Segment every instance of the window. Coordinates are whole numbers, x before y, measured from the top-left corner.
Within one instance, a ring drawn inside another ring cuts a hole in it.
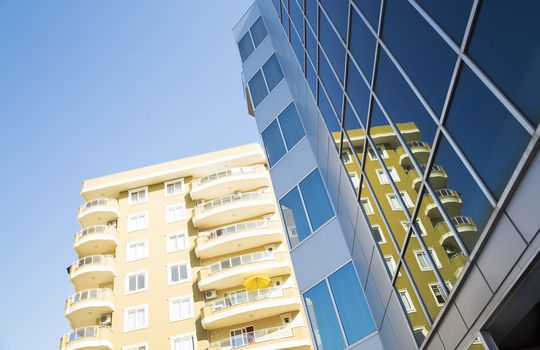
[[[382,184],[388,184],[390,183],[383,169],[378,169],[376,170],[379,181]],[[400,179],[395,168],[392,167],[387,169],[393,181],[396,183],[400,181]]]
[[[393,210],[401,210],[402,208],[401,204],[396,195],[394,194],[387,194],[387,198]],[[408,208],[414,207],[413,206],[413,204],[410,198],[406,192],[400,192],[401,197]]]
[[[188,336],[180,336],[172,337],[171,340],[171,350],[194,350],[195,348],[195,338],[192,334]]]
[[[256,338],[255,337],[255,331],[253,326],[247,326],[247,327],[240,329],[230,331],[230,342],[233,348],[241,347],[247,345],[255,343]]]
[[[139,272],[126,275],[126,279],[125,292],[127,294],[129,294],[142,291],[147,290],[147,272],[145,271],[143,272]]]
[[[422,236],[427,236],[427,232],[425,228],[420,219],[416,219],[416,229],[420,232]],[[408,232],[409,228],[409,223],[405,221],[401,221],[401,224],[406,232]],[[412,236],[415,236],[415,234],[416,233],[412,232]]]
[[[267,32],[261,17],[259,17],[238,43],[238,45],[242,61],[245,62],[253,52],[261,43],[267,36]]]
[[[255,109],[277,85],[284,77],[276,56],[274,53],[264,64],[260,70],[249,80],[248,85],[254,107]]]
[[[184,183],[183,179],[179,179],[170,181],[164,183],[166,197],[168,197],[176,195],[183,193],[184,189]]]
[[[354,187],[355,188],[359,188],[360,184],[360,180],[358,174],[355,172],[349,172],[349,177]]]
[[[306,303],[309,318],[315,337],[316,342],[319,348],[342,349],[375,331],[374,323],[357,276],[352,263],[348,263],[337,271],[311,289],[304,293],[304,299]],[[341,334],[340,323],[345,333],[345,337],[337,336]]]
[[[169,321],[171,322],[188,318],[193,317],[193,299],[190,295],[189,297],[177,298],[169,300]]]
[[[442,290],[442,288],[440,284],[430,284],[430,289],[435,299],[436,303],[440,306],[441,306],[445,303],[446,299]]]
[[[423,251],[415,251],[414,253],[419,266],[422,271],[432,270],[428,260],[425,252]],[[428,250],[433,260],[437,267],[441,268],[441,264],[433,248],[429,248]]]
[[[171,265],[168,267],[169,285],[173,284],[180,283],[189,279],[189,266],[187,262]]]
[[[411,313],[416,311],[416,310],[409,294],[407,290],[401,290],[398,292],[403,305],[407,313]]]
[[[145,212],[143,213],[134,214],[129,216],[128,215],[127,230],[129,232],[130,232],[147,228],[148,223],[147,220],[147,213]]]
[[[148,309],[146,305],[132,308],[124,310],[124,331],[129,331],[148,327]]]
[[[392,275],[395,273],[396,269],[396,264],[393,257],[391,256],[385,256],[384,258],[388,269],[391,275]]]
[[[145,241],[140,241],[128,243],[126,249],[126,261],[132,261],[144,258],[148,256],[148,251],[147,240],[143,240]]]
[[[376,225],[377,226],[372,226],[371,229],[373,236],[375,239],[379,244],[384,243],[386,243],[386,241],[383,234],[382,233],[380,226]]]
[[[271,167],[296,145],[305,134],[304,130],[294,103],[290,103],[268,127],[262,132],[262,136],[270,167]]]
[[[167,237],[167,252],[172,252],[188,248],[187,234],[186,232],[182,232],[180,233],[176,233],[168,234]]]
[[[351,164],[352,162],[352,156],[349,150],[345,150],[342,154],[341,157],[344,164]]]
[[[380,155],[381,159],[385,159],[388,158],[388,154],[384,145],[380,144],[381,145],[376,145],[376,147]],[[373,160],[377,159],[376,155],[374,151],[371,147],[368,147],[368,153],[371,160]]]
[[[128,205],[131,205],[144,202],[147,200],[147,187],[143,187],[143,188],[134,189],[128,191]]]
[[[315,170],[304,179],[280,200],[280,205],[283,219],[284,219],[291,247],[295,246],[309,235],[320,227],[334,216],[333,210],[321,177],[319,171]]]
[[[370,202],[368,198],[362,198],[360,201],[364,210],[366,215],[370,215],[374,214],[374,212]]]
[[[427,332],[426,328],[422,327],[418,328],[416,328],[412,331],[414,332],[414,337],[418,345],[421,345],[423,342],[427,333]]]
[[[165,220],[167,224],[168,223],[179,221],[185,219],[185,204],[178,204],[174,205],[171,205],[166,207],[166,216]]]

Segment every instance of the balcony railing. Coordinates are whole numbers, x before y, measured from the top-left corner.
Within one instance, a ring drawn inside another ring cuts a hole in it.
[[[237,292],[227,297],[220,298],[206,304],[207,307],[211,307],[213,311],[216,311],[230,307],[250,302],[262,300],[275,297],[283,296],[283,289],[279,287],[270,287],[272,288],[256,289],[258,290]]]
[[[101,301],[110,300],[112,296],[112,289],[108,288],[96,288],[92,289],[89,289],[77,292],[67,298],[66,303],[66,308],[70,307],[74,304],[81,301],[90,300],[96,300]]]
[[[71,265],[70,269],[70,273],[72,274],[82,267],[92,265],[111,265],[115,263],[115,258],[111,255],[95,255],[91,256],[88,256],[80,259],[76,262]]]
[[[192,184],[196,186],[204,184],[209,183],[216,180],[232,176],[244,174],[252,174],[261,171],[266,168],[262,165],[254,165],[256,166],[251,166],[231,168],[226,170],[211,174],[201,178],[193,180]]]
[[[221,206],[234,202],[246,200],[255,200],[263,198],[264,192],[256,191],[252,192],[236,193],[231,195],[206,202],[196,208],[197,212],[202,212],[208,210]]]
[[[413,148],[430,148],[430,146],[428,143],[421,141],[409,141],[411,142],[407,142],[407,146],[412,149]]]
[[[211,344],[209,349],[221,349],[225,350],[238,348],[258,343],[295,336],[293,330],[290,326],[281,326],[248,332],[238,335],[232,336],[228,339],[225,339]]]
[[[202,237],[206,237],[207,241],[224,236],[258,229],[267,228],[269,227],[269,220],[256,220],[254,221],[248,221],[222,227],[202,234]]]
[[[259,252],[238,256],[228,258],[206,266],[208,273],[211,274],[227,269],[232,268],[243,265],[253,263],[260,261],[272,260],[275,259],[274,251],[265,251],[263,252]]]
[[[451,222],[456,226],[461,225],[468,225],[475,226],[475,224],[472,218],[465,216],[456,216],[451,218]]]
[[[100,207],[112,207],[116,208],[118,205],[118,203],[116,199],[108,198],[99,198],[87,202],[79,207],[79,215],[83,215],[85,211],[86,211],[93,208]]]
[[[87,227],[81,230],[75,234],[75,241],[78,241],[83,238],[89,236],[93,234],[110,235],[115,235],[117,232],[116,227],[113,225],[96,225],[88,227]]]
[[[79,340],[83,340],[87,338],[95,338],[101,340],[110,340],[111,335],[112,331],[110,327],[100,326],[88,326],[86,327],[82,327],[75,329],[69,333],[63,336],[60,341],[60,348],[62,349],[72,342]]]
[[[444,188],[446,189],[440,189],[435,191],[435,193],[439,198],[442,197],[454,196],[459,197],[459,193],[456,191],[450,189]]]

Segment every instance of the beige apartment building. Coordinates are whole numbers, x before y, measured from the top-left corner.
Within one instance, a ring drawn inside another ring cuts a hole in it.
[[[65,302],[65,315],[73,329],[60,339],[60,350],[113,350],[272,349],[312,349],[311,338],[294,274],[263,151],[257,143],[238,147],[83,181],[81,194],[85,202],[78,210],[78,220],[82,228],[74,236],[74,249],[79,258],[67,269],[75,291]]]

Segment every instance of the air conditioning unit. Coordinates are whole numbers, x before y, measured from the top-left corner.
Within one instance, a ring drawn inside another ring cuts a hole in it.
[[[208,300],[217,298],[217,292],[214,290],[209,290],[211,291],[206,291],[205,294],[205,298]]]
[[[105,314],[100,317],[99,322],[100,325],[106,325],[110,326],[112,323],[112,314],[110,313],[106,314]]]

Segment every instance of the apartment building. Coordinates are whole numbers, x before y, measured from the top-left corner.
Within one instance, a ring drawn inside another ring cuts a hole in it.
[[[540,346],[538,321],[540,273],[540,218],[536,213],[540,196],[538,147],[540,115],[537,81],[540,77],[537,35],[540,31],[536,15],[540,10],[540,2],[531,0],[517,2],[460,0],[454,1],[390,0],[257,0],[233,29],[243,68],[241,77],[249,113],[254,117],[265,148],[274,189],[285,225],[292,260],[316,349],[533,349]],[[348,278],[336,281],[347,270]]]
[[[308,327],[296,282],[263,151],[259,145],[251,144],[83,181],[81,194],[85,202],[79,209],[77,217],[82,229],[75,234],[73,247],[78,257],[67,269],[75,292],[66,299],[65,315],[73,329],[60,339],[60,350],[176,350],[209,349],[214,350],[240,348],[251,349],[312,349]]]

